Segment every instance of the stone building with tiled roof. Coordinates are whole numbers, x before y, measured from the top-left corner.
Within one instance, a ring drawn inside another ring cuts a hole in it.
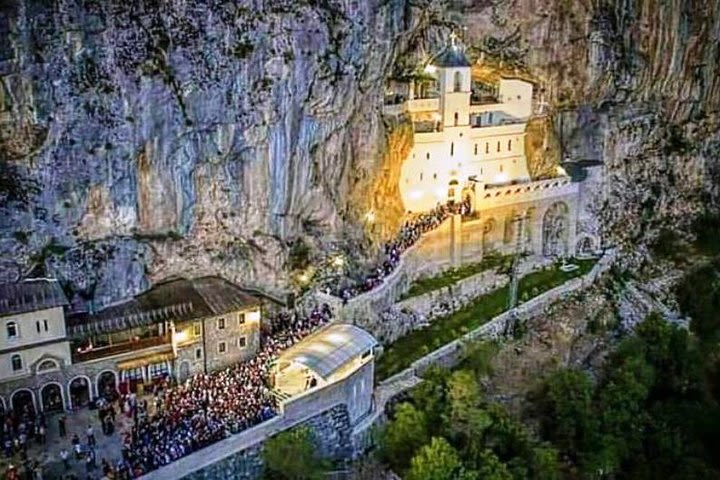
[[[76,312],[66,315],[68,302],[60,285],[56,280],[41,279],[0,286],[0,319],[4,324],[4,334],[0,340],[0,407],[17,409],[27,405],[45,411],[84,406],[99,395],[110,395],[117,391],[136,391],[168,376],[182,381],[194,374],[226,367],[254,355],[260,345],[260,301],[236,285],[219,277],[208,276],[194,279],[169,279],[132,298],[106,307],[96,312]]]

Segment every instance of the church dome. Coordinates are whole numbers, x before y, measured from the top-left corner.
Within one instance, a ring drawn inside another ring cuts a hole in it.
[[[452,45],[447,47],[434,58],[431,63],[438,68],[447,68],[470,67],[471,65],[463,50],[458,45]]]

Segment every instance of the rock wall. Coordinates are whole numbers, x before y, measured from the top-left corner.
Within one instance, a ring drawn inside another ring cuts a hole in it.
[[[375,179],[387,147],[381,110],[384,80],[396,57],[414,35],[435,22],[435,9],[404,0],[351,2],[342,0],[210,1],[189,0],[101,2],[11,0],[0,4],[0,195],[2,210],[0,229],[1,279],[10,280],[31,275],[58,276],[77,299],[103,303],[132,294],[164,276],[217,273],[245,284],[280,292],[288,285],[284,270],[288,242],[304,236],[318,252],[334,241],[364,238],[361,218],[371,207],[390,214],[397,210],[390,195],[374,202],[379,187]],[[368,199],[359,209],[357,199]]]
[[[569,0],[512,0],[501,2],[466,0],[271,1],[129,0],[123,2],[10,0],[0,3],[0,281],[40,274],[59,277],[76,300],[104,303],[132,294],[161,278],[173,275],[220,274],[241,283],[279,292],[289,286],[285,269],[289,242],[306,238],[314,254],[339,245],[361,261],[371,239],[387,236],[401,211],[392,186],[394,159],[406,146],[401,139],[388,135],[380,113],[385,80],[401,60],[435,51],[454,25],[463,25],[471,53],[537,79],[557,131],[562,158],[603,160],[607,182],[601,207],[604,235],[612,242],[630,246],[654,237],[659,225],[685,225],[698,210],[717,203],[720,187],[720,107],[720,0],[608,0],[588,3]],[[379,214],[378,226],[368,229],[365,214]],[[552,164],[539,157],[537,165]]]
[[[716,0],[608,0],[596,2],[517,0],[502,2],[481,2],[470,0],[450,1],[449,16],[455,23],[466,27],[466,42],[472,46],[471,51],[518,73],[529,72],[538,80],[542,95],[548,103],[564,158],[575,160],[602,160],[605,164],[605,192],[598,209],[602,214],[603,228],[610,242],[633,248],[656,236],[660,225],[686,226],[696,212],[707,207],[716,208],[719,194],[720,120],[720,2]]]

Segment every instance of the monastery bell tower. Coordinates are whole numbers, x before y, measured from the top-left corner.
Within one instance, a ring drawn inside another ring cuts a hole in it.
[[[440,113],[442,117],[443,128],[463,126],[468,126],[470,121],[471,73],[470,64],[462,48],[457,43],[456,35],[451,33],[451,44],[436,57],[432,63],[438,70],[440,93]]]

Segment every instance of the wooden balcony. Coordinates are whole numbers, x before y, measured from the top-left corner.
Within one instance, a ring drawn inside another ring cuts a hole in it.
[[[101,347],[94,348],[83,352],[73,351],[73,362],[84,362],[131,352],[139,352],[146,349],[154,348],[163,346],[172,347],[170,335],[166,335],[139,339],[135,341],[127,342]]]

